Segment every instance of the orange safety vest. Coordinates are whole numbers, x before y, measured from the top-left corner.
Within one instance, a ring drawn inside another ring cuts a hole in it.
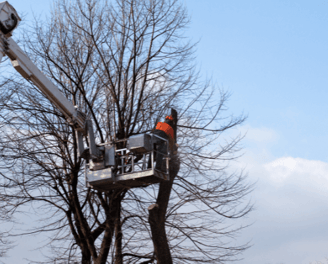
[[[161,130],[165,132],[173,141],[174,138],[174,131],[172,127],[166,123],[162,122],[158,122],[156,128],[157,130]]]

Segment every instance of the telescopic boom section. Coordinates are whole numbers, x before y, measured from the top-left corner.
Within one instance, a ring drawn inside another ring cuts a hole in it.
[[[42,72],[37,67],[29,58],[11,37],[13,31],[17,26],[20,20],[21,20],[16,11],[7,1],[0,3],[0,63],[3,56],[7,55],[10,59],[13,66],[24,78],[33,82],[48,99],[63,113],[70,124],[75,126],[77,130],[84,133],[85,131],[85,115],[76,109],[74,106]]]
[[[70,124],[75,126],[79,130],[82,132],[84,131],[85,119],[85,115],[76,109],[74,106],[58,89],[35,65],[19,47],[13,39],[9,38],[7,42],[8,42],[8,47],[5,54],[9,57],[14,68],[26,79],[32,81],[49,100],[63,113]]]
[[[83,140],[83,135],[88,136],[89,144],[89,156],[93,159],[103,159],[102,154],[100,149],[96,146],[92,122],[91,120],[86,120],[85,114],[79,111],[61,92],[38,68],[29,58],[11,37],[13,32],[21,20],[16,11],[7,1],[0,3],[0,63],[3,56],[7,55],[10,59],[13,66],[24,78],[30,81],[37,86],[42,93],[57,107],[66,118],[69,124],[75,127],[77,131],[77,136],[80,156],[82,156],[85,150]]]

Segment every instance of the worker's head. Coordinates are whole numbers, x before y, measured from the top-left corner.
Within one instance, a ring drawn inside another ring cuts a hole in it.
[[[173,121],[173,118],[171,114],[170,116],[165,116],[167,117],[164,119],[169,120]]]
[[[168,124],[172,127],[174,123],[174,120],[171,114],[170,116],[166,116],[165,120],[165,124],[166,123]]]

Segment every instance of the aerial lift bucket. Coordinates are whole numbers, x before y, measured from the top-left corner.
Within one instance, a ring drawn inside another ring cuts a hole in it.
[[[125,140],[128,147],[116,150],[113,143],[112,154],[114,158],[107,158],[112,161],[115,159],[115,165],[101,170],[90,170],[90,164],[86,166],[86,181],[88,186],[98,190],[105,191],[117,188],[124,188],[145,187],[151,184],[157,183],[164,180],[169,180],[169,147],[168,140],[154,134],[142,134],[133,136]],[[167,150],[166,153],[160,153],[156,148],[159,144],[163,144],[167,146]]]

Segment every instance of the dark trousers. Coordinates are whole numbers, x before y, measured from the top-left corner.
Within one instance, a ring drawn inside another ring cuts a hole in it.
[[[154,159],[156,162],[155,169],[165,172],[166,172],[166,160],[164,159],[164,155],[168,155],[167,150],[168,146],[167,146],[166,142],[163,141],[155,138],[155,144],[154,149],[156,150]],[[164,131],[160,130],[156,130],[152,133],[159,136],[163,138],[168,140],[168,136],[167,135]]]

